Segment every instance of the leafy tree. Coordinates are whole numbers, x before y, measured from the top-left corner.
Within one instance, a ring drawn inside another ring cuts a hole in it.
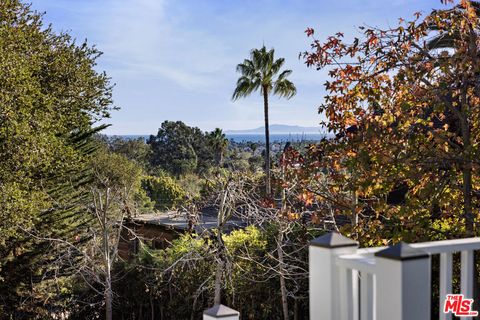
[[[231,170],[232,171],[245,172],[251,168],[250,164],[251,154],[247,152],[239,151],[238,149],[234,149],[229,153],[229,157],[225,161],[225,167]],[[263,163],[261,157],[259,162]],[[260,166],[261,168],[261,163]]]
[[[152,150],[151,165],[159,167],[174,175],[181,175],[193,172],[201,172],[207,169],[213,163],[213,152],[212,152],[206,136],[199,128],[186,126],[183,122],[164,121],[156,136],[151,135],[147,143],[151,146]]]
[[[201,177],[196,174],[186,174],[176,179],[176,182],[180,187],[183,191],[185,196],[186,202],[192,201],[196,201],[201,200],[202,196],[202,191],[204,188],[206,183],[206,179]],[[217,172],[218,170],[215,168],[208,170],[205,174],[205,176],[211,176],[213,171]]]
[[[109,152],[105,150],[101,150],[92,156],[91,163],[94,173],[94,182],[90,189],[92,202],[89,206],[93,219],[88,229],[91,239],[88,244],[87,253],[84,257],[85,262],[80,265],[79,273],[85,273],[83,279],[94,282],[90,285],[100,284],[103,290],[99,292],[104,299],[105,305],[105,319],[112,320],[113,294],[112,283],[115,279],[113,267],[118,258],[118,247],[121,240],[121,232],[123,228],[123,221],[128,217],[134,215],[137,207],[143,207],[136,202],[138,193],[142,193],[141,184],[142,168],[134,162],[121,155]]]
[[[50,27],[43,25],[41,15],[32,11],[29,6],[15,0],[0,1],[0,207],[0,288],[0,313],[17,318],[28,318],[34,315],[45,315],[47,309],[56,310],[53,305],[59,301],[52,298],[55,294],[45,294],[45,280],[53,276],[48,272],[51,261],[55,259],[55,252],[49,243],[31,236],[32,233],[46,237],[72,237],[76,228],[84,222],[86,216],[81,214],[81,206],[84,195],[79,190],[91,180],[91,172],[88,167],[87,156],[95,147],[90,143],[91,135],[95,133],[91,126],[97,121],[108,116],[111,109],[111,86],[106,75],[95,70],[96,61],[101,52],[85,43],[76,44],[67,33],[55,34]]]
[[[221,213],[218,230],[205,230],[202,234],[187,233],[172,241],[171,245],[163,250],[154,250],[142,244],[139,256],[127,263],[122,261],[116,265],[113,272],[122,276],[122,281],[113,282],[116,302],[123,308],[113,308],[114,318],[138,318],[155,319],[159,317],[181,319],[196,318],[219,297],[218,292],[221,291],[222,302],[237,309],[247,318],[281,319],[284,311],[277,307],[280,293],[270,288],[277,286],[280,272],[284,274],[289,303],[296,305],[286,314],[299,319],[308,318],[308,275],[306,271],[308,241],[314,237],[300,219],[293,218],[285,223],[284,238],[280,243],[284,256],[281,263],[277,257],[279,226],[277,221],[272,222],[272,216],[279,219],[278,209],[264,206],[258,200],[265,200],[259,195],[262,188],[262,176],[250,176],[240,173],[233,175],[227,173],[211,184],[210,196]],[[253,223],[249,227],[228,232],[218,231],[228,227],[225,223],[231,214],[241,214],[244,219]],[[97,306],[93,308],[74,309],[73,318],[77,319],[98,317],[102,309]],[[91,289],[84,291],[84,297],[95,296]]]
[[[313,148],[316,158],[312,152],[313,175],[325,168],[331,169],[330,182],[324,185],[323,192],[313,192],[319,196],[333,195],[339,209],[363,214],[354,231],[360,233],[359,238],[372,244],[407,239],[441,238],[475,233],[477,217],[475,213],[480,205],[477,195],[479,186],[477,177],[479,152],[478,145],[480,113],[478,87],[478,65],[480,57],[476,43],[479,35],[478,19],[475,8],[469,1],[461,1],[459,6],[443,10],[435,10],[423,18],[416,12],[414,21],[401,20],[399,26],[385,30],[361,27],[362,36],[351,43],[344,42],[342,33],[329,37],[325,43],[315,40],[311,52],[305,53],[306,64],[321,68],[333,65],[330,71],[332,79],[325,84],[329,93],[319,110],[327,115],[329,129],[338,135],[336,139]],[[430,40],[435,37],[444,39],[456,35],[453,39],[454,50],[432,50]],[[391,191],[404,188],[406,195],[399,203],[392,203]],[[307,29],[307,34],[312,37],[315,31]]]
[[[174,179],[167,174],[164,173],[157,176],[147,176],[142,179],[142,186],[145,191],[150,198],[155,204],[155,208],[161,210],[166,209],[170,209],[174,208],[180,204],[181,202],[185,200],[186,196],[185,192]]]
[[[106,137],[106,143],[109,149],[114,152],[123,155],[129,159],[134,161],[141,165],[145,168],[147,168],[151,154],[151,146],[147,144],[143,138],[131,139],[126,139],[119,137],[114,136],[110,138]]]
[[[236,87],[232,96],[233,101],[248,96],[255,91],[260,91],[264,101],[264,114],[266,147],[265,159],[266,179],[266,192],[267,196],[271,196],[270,159],[269,115],[268,117],[269,107],[269,96],[272,94],[289,99],[296,94],[296,88],[292,82],[286,78],[293,72],[290,70],[281,70],[285,62],[284,58],[275,59],[274,54],[274,49],[266,50],[265,46],[259,49],[253,49],[250,53],[250,59],[245,59],[244,62],[237,65],[237,70],[241,75],[237,82]]]
[[[447,33],[441,32],[441,33],[434,35],[432,39],[427,42],[427,48],[431,50],[442,49],[448,49],[455,48],[456,44],[455,42],[463,36],[457,32]],[[474,10],[476,15],[479,16],[480,12],[480,2],[476,1],[470,1],[471,10]],[[429,27],[431,31],[438,31],[437,25],[433,24]],[[458,5],[456,10],[463,10],[466,8],[462,5]],[[454,1],[449,1],[445,0],[444,3],[452,2]]]

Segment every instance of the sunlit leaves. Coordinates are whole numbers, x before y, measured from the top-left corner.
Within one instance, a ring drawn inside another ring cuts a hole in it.
[[[303,54],[307,66],[328,69],[329,79],[325,85],[328,94],[318,111],[326,116],[325,126],[337,136],[323,145],[322,159],[309,164],[328,171],[329,183],[322,191],[339,200],[333,203],[344,212],[351,212],[355,206],[374,211],[376,219],[381,218],[379,233],[400,223],[397,228],[409,228],[411,221],[423,221],[417,225],[424,228],[425,218],[438,207],[443,217],[453,208],[460,217],[466,197],[471,196],[463,191],[462,171],[468,162],[472,167],[474,176],[478,169],[479,150],[474,137],[479,137],[480,103],[480,92],[477,88],[480,60],[478,18],[469,1],[461,1],[460,5],[444,10],[435,10],[425,17],[417,11],[413,21],[399,20],[399,26],[386,29],[359,27],[360,36],[348,44],[340,34],[328,37],[324,42],[314,38],[314,30],[307,29],[307,35],[313,39],[310,50]],[[400,184],[407,184],[408,190],[401,209],[388,205],[387,195]],[[361,219],[355,231],[365,230],[366,225]],[[373,232],[372,219],[367,218],[369,232]],[[473,183],[473,190],[478,190],[480,185]],[[478,201],[474,199],[474,205],[479,206]]]

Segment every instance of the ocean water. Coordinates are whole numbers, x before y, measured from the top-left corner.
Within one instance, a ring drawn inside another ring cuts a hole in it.
[[[290,133],[284,134],[274,133],[270,135],[270,142],[284,142],[291,141],[289,142],[308,141],[318,141],[325,137],[325,134],[309,133]],[[265,134],[251,133],[253,134],[226,134],[227,139],[237,142],[265,142]]]
[[[325,134],[315,133],[288,133],[284,134],[274,133],[270,135],[270,142],[284,142],[291,141],[289,142],[308,141],[318,141],[325,137]],[[226,134],[227,139],[232,140],[235,142],[265,142],[265,138],[264,134],[254,133],[249,134]],[[147,135],[115,135],[109,137],[118,137],[126,140],[144,138],[142,139],[146,140],[151,136]]]

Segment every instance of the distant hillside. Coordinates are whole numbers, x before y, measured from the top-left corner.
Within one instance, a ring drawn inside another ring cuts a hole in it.
[[[313,133],[318,134],[325,130],[320,126],[318,127],[306,127],[287,125],[278,124],[274,124],[269,126],[270,130],[270,133],[275,134],[303,133]],[[229,134],[245,134],[264,133],[266,127],[262,127],[257,128],[253,129],[241,130],[227,130],[226,133]]]

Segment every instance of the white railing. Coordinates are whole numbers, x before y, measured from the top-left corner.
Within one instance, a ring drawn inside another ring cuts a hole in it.
[[[473,299],[474,250],[480,250],[480,238],[473,238],[428,242],[413,244],[400,243],[394,246],[359,249],[357,243],[337,233],[330,233],[312,241],[309,248],[310,296],[310,320],[423,320],[430,319],[431,299],[431,255],[440,254],[440,291],[439,312],[441,320],[452,319],[451,314],[442,313],[444,300],[447,294],[452,293],[452,253],[461,252],[460,294]]]

